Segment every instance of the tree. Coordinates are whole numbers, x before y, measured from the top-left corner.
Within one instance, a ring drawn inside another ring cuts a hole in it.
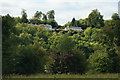
[[[119,24],[120,26],[120,20],[113,20],[111,21],[110,22],[110,23],[105,25],[101,30],[100,33],[97,34],[100,36],[95,36],[98,38],[95,38],[99,40],[97,41],[102,44],[105,44],[105,42],[108,47],[109,45],[110,50],[114,52],[116,51],[117,52],[118,50],[118,54],[120,54],[118,48],[119,50],[120,43],[120,39],[119,32],[120,34],[120,29]]]
[[[40,19],[34,18],[33,19],[29,19],[30,23],[33,24],[41,24],[42,23]]]
[[[20,44],[19,42],[19,44],[27,46],[25,45],[28,45],[33,42],[33,38],[31,34],[25,33],[21,33],[19,37]]]
[[[105,26],[101,28],[99,32],[93,37],[96,37],[96,39],[93,40],[96,40],[97,39],[97,42],[102,45],[100,46],[104,48],[102,50],[106,51],[104,52],[109,56],[107,56],[109,60],[111,60],[112,63],[109,65],[111,66],[106,69],[108,73],[109,72],[115,73],[120,72],[120,67],[119,69],[120,64],[119,66],[120,62],[120,59],[119,61],[120,57],[120,50],[119,52],[120,48],[120,36],[119,35],[120,29],[119,24],[120,26],[120,20],[108,20],[106,21],[105,22]],[[101,68],[102,70],[106,70],[103,68],[103,69]],[[103,62],[101,65],[102,67]],[[105,63],[105,60],[104,61]]]
[[[51,19],[49,21],[48,19],[46,23],[52,26],[52,28],[58,28],[58,24],[55,20]]]
[[[100,33],[99,31],[96,37],[96,38],[99,43],[99,45],[100,43],[103,48],[104,46],[104,50],[108,53],[109,53],[110,56],[108,57],[113,61],[112,66],[112,70],[113,68],[112,72],[119,72],[119,68],[118,68],[120,65],[117,64],[120,64],[119,60],[120,58],[120,35],[119,37],[120,29],[120,25],[119,27],[120,23],[120,20],[116,20],[112,19],[114,20],[109,20],[105,21],[105,25],[102,29],[101,27]]]
[[[103,14],[102,16],[99,11],[96,9],[94,10],[92,10],[92,11],[89,15],[87,19],[88,20],[88,24],[91,28],[92,27],[100,28],[104,26]]]
[[[54,19],[55,17],[54,18],[55,13],[54,10],[51,10],[47,12],[48,18],[49,19]]]
[[[64,26],[63,28],[68,27],[66,26],[70,26],[71,22],[67,22]]]
[[[66,59],[67,66],[68,70],[69,73],[78,74],[84,74],[86,72],[88,64],[87,66],[87,62],[84,52],[83,52],[80,50],[74,50],[74,54]]]
[[[40,11],[36,11],[35,15],[34,13],[34,18],[40,19],[42,14],[42,12]]]
[[[43,13],[43,17],[42,20],[47,20],[47,15]]]
[[[88,26],[89,28],[88,23],[88,18],[84,18],[86,19],[81,19],[79,20],[80,26],[83,30],[87,28]]]
[[[13,68],[12,70],[13,65],[12,67],[13,62],[10,60],[14,59],[11,57],[15,54],[17,43],[16,32],[16,28],[15,27],[16,23],[15,19],[8,14],[6,16],[2,16],[2,74],[8,74],[12,73]]]
[[[48,69],[50,72],[55,74],[58,73],[62,74],[63,73],[67,73],[68,72],[67,63],[66,61],[68,57],[70,57],[72,55],[73,51],[72,48],[73,50],[74,44],[72,40],[71,40],[67,34],[63,35],[60,34],[58,38],[57,35],[54,39],[54,43],[52,42],[54,44],[51,45],[52,51],[50,56],[51,58],[51,64],[48,65]],[[53,39],[52,37],[51,39]]]
[[[74,50],[74,45],[75,47],[74,43],[71,38],[69,38],[68,34],[64,34],[66,35],[62,35],[60,39],[58,41],[59,44],[56,46],[59,51],[64,52],[71,52],[72,50],[73,48]]]
[[[66,23],[64,26],[67,27],[67,26],[74,27],[81,27],[82,26],[79,20],[75,20],[75,18],[73,18],[71,22]]]
[[[14,18],[16,22],[16,23],[20,23],[21,21],[20,17],[14,17]]]
[[[5,37],[8,38],[10,37],[11,33],[15,33],[16,31],[15,30],[15,26],[16,24],[15,19],[8,14],[6,16],[2,16],[2,36],[3,34],[2,38],[3,36],[3,41],[6,41],[4,39]]]
[[[48,68],[49,71],[50,69],[50,72],[55,74],[58,73],[60,74],[65,73],[81,73],[81,74],[85,72],[86,68],[86,59],[83,52],[77,49],[75,49],[75,44],[71,37],[67,34],[63,34],[63,36],[60,32],[59,34],[60,36],[58,37],[57,35],[55,39],[54,37],[54,43],[55,43],[54,47],[55,45],[56,49],[53,49],[54,51],[53,50],[50,56],[51,58],[51,64],[48,65],[49,70]],[[57,42],[55,42],[56,41],[57,39]],[[53,46],[52,48],[54,48]]]
[[[27,14],[25,9],[22,9],[21,13],[22,17],[21,19],[21,23],[28,23]]]
[[[15,35],[14,36],[12,31],[9,36],[11,37],[6,38],[4,43],[3,46],[3,74],[26,74],[43,73],[44,71],[44,66],[46,62],[44,57],[48,57],[46,56],[46,52],[44,48],[43,47],[47,48],[46,47],[44,40],[45,42],[45,38],[47,41],[46,35],[47,35],[45,30],[43,29],[45,28],[41,28],[45,25],[33,26],[29,25],[25,23],[20,23],[16,25],[15,29],[17,30],[17,34]],[[14,26],[12,20],[12,19],[6,18],[5,20],[3,17],[3,21],[5,27],[6,27],[5,25],[10,25],[8,26],[7,27],[11,26],[12,25]],[[12,23],[11,24],[11,25],[6,23],[8,23],[7,21],[11,20]],[[10,28],[9,31],[11,31]],[[14,17],[13,20],[14,21]]]
[[[111,18],[113,19],[111,20],[119,20],[120,18],[118,14],[116,13],[114,13]]]
[[[13,70],[14,68],[14,73],[17,74],[28,74],[43,73],[44,71],[44,67],[46,63],[46,61],[45,57],[46,53],[44,49],[41,47],[40,47],[38,43],[34,43],[32,46],[32,44],[25,46],[23,46],[19,45],[18,49],[18,53],[14,56],[14,60],[13,61],[15,65],[14,64]]]
[[[71,22],[71,25],[69,26],[78,27],[77,23],[74,17]]]
[[[46,34],[44,33],[48,32],[43,28],[45,26],[42,24],[38,26],[37,24],[37,26],[33,25],[32,26],[25,23],[23,24],[17,24],[16,26],[18,34],[18,36],[17,36],[19,39],[18,43],[22,45],[28,46],[26,45],[33,44],[35,42],[39,42],[39,43],[42,47],[42,43],[45,47],[45,44],[44,44],[47,39]]]
[[[92,28],[91,27],[87,27],[89,28],[85,29],[84,34],[86,36],[91,36],[92,32]]]
[[[108,53],[105,53],[101,51],[98,51],[96,52],[91,55],[90,54],[89,60],[91,72],[96,73],[110,73],[112,70],[112,61],[109,57]]]

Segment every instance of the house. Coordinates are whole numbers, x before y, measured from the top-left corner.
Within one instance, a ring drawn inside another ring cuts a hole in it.
[[[55,28],[54,30],[51,25],[47,24],[45,25],[45,29],[49,30],[53,30],[54,32]]]
[[[39,24],[27,24],[30,26],[39,26]]]
[[[64,30],[66,31],[71,30],[79,31],[83,31],[81,27],[71,27],[67,26]]]
[[[55,28],[54,30],[51,25],[47,24],[46,25],[45,23],[44,28],[48,30],[53,30],[54,32]],[[40,25],[34,24],[29,24],[27,25],[34,26],[38,26]]]

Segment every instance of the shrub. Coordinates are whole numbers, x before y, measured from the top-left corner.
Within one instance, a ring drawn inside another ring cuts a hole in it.
[[[38,46],[40,45],[35,44],[31,45],[31,44],[27,46],[20,46],[17,54],[15,55],[14,60],[15,63],[14,68],[14,73],[19,74],[28,74],[39,73],[43,73],[44,71],[44,66],[46,62],[45,55],[45,50],[42,48]]]
[[[77,73],[82,74],[86,72],[87,66],[87,61],[85,55],[82,51],[78,50],[77,50],[73,52],[75,53],[74,54],[66,60],[67,64],[67,67],[69,72],[75,74],[73,73]]]
[[[103,52],[104,53],[101,52],[96,53],[92,54],[89,58],[89,66],[90,64],[89,68],[90,66],[90,71],[97,73],[107,73],[111,72],[112,68],[112,61],[109,57],[108,54]]]

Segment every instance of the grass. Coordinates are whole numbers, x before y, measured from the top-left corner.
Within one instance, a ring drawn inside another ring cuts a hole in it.
[[[5,76],[5,78],[116,78],[120,77],[118,75],[120,74],[86,74],[82,75],[78,74],[54,74],[56,75],[48,74],[38,74],[34,75],[15,75]]]

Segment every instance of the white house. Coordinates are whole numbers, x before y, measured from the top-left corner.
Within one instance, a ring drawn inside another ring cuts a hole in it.
[[[66,31],[71,30],[79,31],[83,31],[81,27],[71,27],[67,26],[64,30]]]
[[[45,29],[50,30],[56,30],[54,29],[53,29],[51,25],[47,24],[45,25]]]
[[[38,24],[36,24],[29,24],[27,25],[34,26]]]

